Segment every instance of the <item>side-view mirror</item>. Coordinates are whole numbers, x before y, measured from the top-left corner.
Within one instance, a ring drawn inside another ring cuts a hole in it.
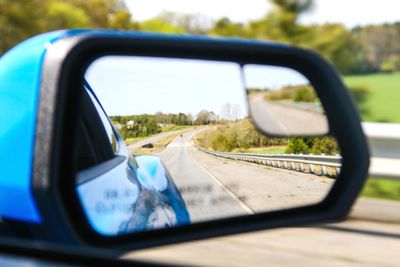
[[[0,82],[7,87],[0,94],[0,106],[6,106],[19,111],[7,114],[8,128],[1,128],[0,148],[22,155],[22,168],[14,163],[15,158],[0,154],[0,161],[6,174],[0,180],[0,194],[9,201],[19,200],[18,210],[0,204],[0,215],[8,225],[16,222],[29,230],[31,237],[48,241],[121,251],[264,229],[341,220],[347,215],[367,176],[369,155],[359,116],[350,96],[334,68],[314,52],[282,44],[228,39],[158,35],[131,32],[103,31],[70,31],[53,33],[36,37],[11,50],[0,60]],[[31,68],[23,81],[14,74],[25,71]],[[20,142],[16,149],[6,148],[17,138]],[[18,183],[7,184],[12,177],[17,177]],[[11,99],[20,106],[12,107]],[[17,87],[23,93],[14,93]]]

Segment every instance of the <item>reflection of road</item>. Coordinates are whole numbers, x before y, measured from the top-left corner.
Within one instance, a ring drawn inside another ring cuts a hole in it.
[[[279,135],[297,135],[318,134],[322,135],[327,133],[328,129],[327,121],[325,116],[317,112],[314,112],[285,105],[285,106],[268,101],[268,102],[264,100],[264,94],[259,94],[250,99],[250,105],[251,113],[255,122],[263,129],[268,129],[268,133]]]
[[[319,201],[326,193],[334,180],[314,175],[278,169],[272,169],[242,162],[221,159],[207,154],[196,149],[190,142],[190,138],[201,130],[186,133],[172,141],[160,156],[181,192],[187,204],[193,220],[205,219],[272,210],[302,205]]]
[[[174,131],[161,133],[151,137],[143,139],[137,142],[136,142],[129,146],[128,147],[129,152],[131,153],[140,148],[144,145],[150,143],[154,143],[162,139],[175,134],[186,131],[184,130],[177,130],[179,131]]]
[[[163,161],[183,196],[188,207],[192,221],[196,221],[208,219],[212,219],[236,215],[244,215],[252,211],[210,173],[192,157],[191,151],[194,149],[190,143],[190,138],[195,134],[203,130],[199,129],[195,131],[183,134],[182,137],[178,137],[172,142],[168,146],[160,155]]]

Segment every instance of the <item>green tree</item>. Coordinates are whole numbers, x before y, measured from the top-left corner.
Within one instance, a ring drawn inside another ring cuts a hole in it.
[[[182,33],[186,32],[180,27],[167,22],[159,18],[154,18],[145,21],[139,24],[139,29],[145,31],[157,32],[170,33]]]
[[[313,4],[313,0],[272,0],[270,1],[276,5],[277,9],[276,11],[270,14],[271,18],[269,18],[274,20],[281,32],[282,36],[292,43],[301,43],[303,39],[307,37],[309,33],[309,28],[305,26],[299,24],[298,20],[299,20],[300,15],[306,12],[311,8]]]
[[[224,17],[216,21],[212,28],[209,30],[209,34],[214,35],[228,37],[239,37],[243,38],[248,36],[245,26],[241,23],[235,23],[231,22],[228,18]]]
[[[207,17],[199,14],[185,14],[170,12],[163,12],[156,17],[168,24],[173,25],[181,29],[186,33],[193,34],[206,34],[211,23]]]
[[[334,63],[342,73],[350,73],[355,71],[362,63],[363,57],[360,45],[358,43],[350,31],[341,24],[329,23],[324,24],[313,27],[313,37],[305,46],[313,49],[321,53],[326,58]]]
[[[295,93],[294,100],[296,102],[315,102],[317,99],[317,97],[313,88],[309,86],[302,86],[298,87]]]
[[[116,12],[109,18],[108,27],[111,28],[115,29],[132,30],[136,30],[140,28],[139,23],[134,22],[132,21],[132,17],[129,11],[125,10],[120,10]]]
[[[79,7],[67,2],[50,1],[46,6],[47,19],[52,22],[43,26],[48,30],[54,30],[66,28],[88,28],[92,26],[90,19],[86,14],[83,8]]]
[[[313,154],[318,154],[333,155],[338,153],[338,148],[337,143],[335,139],[331,137],[321,137],[316,139],[312,147],[311,152]]]
[[[265,39],[285,42],[298,45],[308,41],[310,39],[311,27],[299,24],[299,17],[313,6],[313,0],[269,0],[276,7],[262,19],[251,22],[249,25],[248,33],[251,37],[259,39]]]
[[[119,12],[123,10],[128,11],[124,1],[122,0],[67,0],[66,2],[76,7],[83,9],[86,15],[89,19],[93,26],[97,28],[110,28],[111,19]],[[56,0],[59,2],[61,0]]]
[[[218,133],[211,143],[211,146],[213,150],[220,151],[224,151],[229,152],[233,150],[236,146],[236,144],[235,140],[232,136],[222,133]]]
[[[285,152],[285,153],[292,154],[305,154],[310,152],[310,147],[306,144],[305,139],[300,137],[295,137],[297,138],[293,138],[289,141],[288,146]]]
[[[10,48],[23,40],[40,32],[41,31],[40,22],[41,19],[40,14],[45,13],[45,9],[42,4],[46,5],[46,1],[36,0],[16,0],[12,1],[6,0],[0,0],[0,55]]]
[[[366,60],[369,64],[368,66],[370,71],[395,71],[400,70],[400,37],[399,26],[395,24],[386,24],[384,25],[373,25],[354,29],[353,34],[361,46],[362,51]]]
[[[215,121],[215,116],[214,112],[205,110],[202,110],[196,115],[195,124],[200,125],[206,125],[211,123]]]
[[[107,28],[116,27],[126,29],[135,28],[135,24],[130,22],[130,14],[122,0],[68,0],[64,1],[60,0],[0,0],[0,55],[18,43],[30,37],[40,33],[55,30],[73,28]]]
[[[316,154],[320,154],[333,155],[338,153],[338,147],[336,141],[333,137],[325,136],[319,137],[299,137],[289,138],[288,146],[285,153],[298,154],[310,154],[308,153]]]

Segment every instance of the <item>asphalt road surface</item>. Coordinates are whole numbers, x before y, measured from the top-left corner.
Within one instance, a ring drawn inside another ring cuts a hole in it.
[[[182,137],[178,137],[168,145],[166,149],[160,155],[162,160],[180,191],[188,207],[192,222],[208,220],[225,217],[243,215],[253,212],[243,202],[215,177],[193,158],[192,151],[193,147],[190,142],[190,138],[204,129],[199,129],[195,131],[183,134]]]
[[[280,104],[269,101],[268,102],[264,100],[264,94],[258,94],[250,99],[250,108],[253,119],[258,126],[271,134],[280,135],[325,135],[329,130],[326,116],[320,113]]]
[[[223,159],[206,154],[194,147],[191,138],[203,129],[199,129],[185,134],[174,139],[160,155],[164,163],[181,193],[187,205],[193,222],[245,214],[249,214],[305,205],[318,202],[324,197],[329,190],[334,180],[329,178],[292,171]]]

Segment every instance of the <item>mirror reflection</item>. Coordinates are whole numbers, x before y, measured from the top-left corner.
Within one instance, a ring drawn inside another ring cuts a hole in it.
[[[91,226],[99,233],[110,236],[207,221],[235,216],[242,216],[318,203],[326,196],[340,170],[340,155],[335,140],[330,136],[270,138],[258,130],[253,120],[259,125],[272,123],[269,116],[277,117],[281,113],[265,112],[255,115],[252,108],[252,99],[261,98],[263,102],[271,90],[243,88],[243,70],[237,63],[181,59],[122,56],[106,56],[95,61],[87,70],[81,96],[79,118],[76,141],[76,190],[83,210]],[[299,103],[280,104],[280,108],[291,108]]]
[[[295,136],[324,135],[328,133],[328,123],[322,106],[313,87],[306,77],[294,70],[283,67],[255,65],[246,65],[244,68],[244,74],[246,83],[246,87],[249,99],[250,111],[254,121],[260,129],[272,135],[283,136]]]

